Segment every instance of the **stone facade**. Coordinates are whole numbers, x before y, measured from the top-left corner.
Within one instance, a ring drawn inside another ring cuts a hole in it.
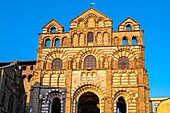
[[[123,113],[149,113],[149,95],[148,76],[144,67],[144,53],[143,34],[143,30],[140,30],[140,24],[131,18],[129,17],[122,22],[118,27],[118,31],[112,31],[112,20],[106,16],[92,8],[91,8],[86,11],[72,20],[70,23],[70,32],[64,32],[64,27],[53,19],[43,27],[43,32],[39,34],[39,41],[37,51],[37,55],[36,64],[31,81],[32,86],[31,91],[30,106],[33,112],[34,113],[58,113],[57,107],[60,113],[84,113],[88,112],[99,113],[115,113],[119,111]],[[90,106],[94,106],[91,109]]]
[[[24,113],[25,111],[25,104],[26,96],[25,92],[22,78],[21,74],[21,70],[19,69],[19,65],[17,61],[14,62],[2,67],[0,67],[0,113]]]
[[[30,96],[30,90],[32,85],[31,83],[33,75],[34,69],[35,71],[36,60],[29,60],[25,61],[18,61],[19,69],[23,70],[22,71],[22,77],[25,90],[27,96],[26,101],[26,106],[30,107],[29,106]],[[12,63],[13,62],[0,62],[0,67],[8,65]]]

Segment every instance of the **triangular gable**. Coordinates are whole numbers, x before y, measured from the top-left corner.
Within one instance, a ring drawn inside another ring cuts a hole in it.
[[[103,20],[111,20],[111,19],[100,12],[94,9],[94,8],[90,8],[84,12],[76,17],[70,21],[70,23],[74,21],[78,21],[79,19],[84,18],[89,14],[93,14],[97,16],[97,17],[101,17],[105,19]]]
[[[51,20],[51,21],[46,24],[43,28],[44,30],[44,28],[48,28],[52,26],[62,27],[62,28],[64,27],[60,24],[54,19]]]
[[[119,26],[122,25],[124,25],[128,23],[132,23],[136,25],[141,25],[139,23],[130,17],[128,17],[128,18],[123,21],[123,22],[119,24]]]

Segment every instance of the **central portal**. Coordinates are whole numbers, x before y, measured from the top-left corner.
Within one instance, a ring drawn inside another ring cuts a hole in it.
[[[79,99],[78,108],[78,113],[100,113],[99,105],[100,107],[99,103],[99,99],[98,96],[91,92],[86,92],[88,93],[84,93]]]

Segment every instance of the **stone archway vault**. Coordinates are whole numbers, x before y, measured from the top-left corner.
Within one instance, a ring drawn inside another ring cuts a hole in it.
[[[97,87],[93,85],[87,84],[89,85],[85,85],[78,88],[75,92],[73,96],[73,100],[72,113],[77,113],[78,109],[78,101],[82,94],[83,95],[85,93],[89,92],[93,93],[98,96],[99,100],[100,108],[100,113],[104,113],[104,93]]]

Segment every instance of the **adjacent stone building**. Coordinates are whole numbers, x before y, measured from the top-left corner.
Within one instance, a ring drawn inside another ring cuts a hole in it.
[[[25,104],[26,96],[24,88],[23,81],[21,74],[21,70],[19,69],[19,65],[17,61],[16,61],[2,67],[0,67],[0,113],[25,113]]]
[[[26,95],[27,99],[26,97],[26,106],[29,107],[30,96],[31,82],[33,75],[33,73],[35,68],[36,60],[29,60],[25,61],[18,61],[19,69],[21,69],[22,73],[23,84],[24,84]],[[12,63],[13,62],[0,62],[0,67],[8,65]]]
[[[143,30],[140,30],[140,24],[131,18],[129,17],[118,25],[118,31],[112,31],[112,20],[98,11],[92,8],[91,8],[76,17],[70,21],[70,32],[64,32],[64,27],[55,20],[53,19],[43,27],[43,32],[39,34],[39,38],[36,63],[32,78],[29,85],[31,85],[30,109],[35,113],[149,113],[149,95],[148,76],[144,67],[144,55]]]

